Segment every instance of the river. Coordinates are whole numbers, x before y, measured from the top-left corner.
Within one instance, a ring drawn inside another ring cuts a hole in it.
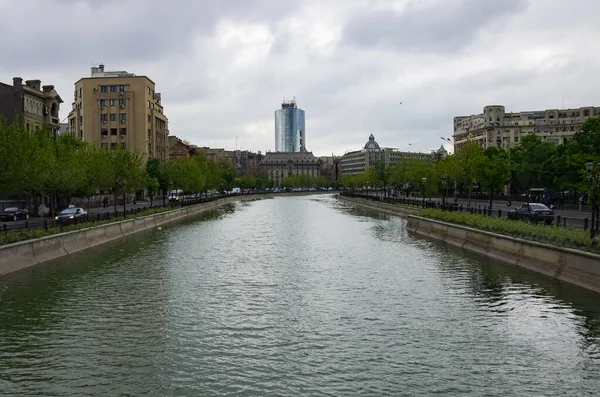
[[[367,211],[325,195],[278,198],[231,205],[210,213],[0,278],[0,396],[404,396],[459,395],[486,396],[597,395],[600,388],[600,295],[528,271],[485,260],[455,248],[406,233],[404,219]]]

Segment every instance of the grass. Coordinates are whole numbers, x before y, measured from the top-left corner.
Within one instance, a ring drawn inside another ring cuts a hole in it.
[[[116,222],[124,219],[116,217],[114,218],[97,221],[93,221],[65,226],[61,229],[60,227],[54,227],[47,230],[42,228],[32,229],[11,230],[0,234],[0,246],[33,239],[37,239],[43,237],[71,231],[79,230]],[[132,215],[128,215],[127,220],[151,215],[168,211],[173,208],[168,207],[161,207],[157,208],[152,208]]]
[[[518,221],[501,218],[494,218],[468,213],[449,211],[443,211],[439,209],[425,209],[422,213],[423,217],[466,226],[476,229],[483,230],[516,238],[544,243],[568,248],[572,248],[600,254],[600,250],[596,240],[591,240],[589,231],[585,231],[580,229],[567,229],[559,227],[528,223],[523,221]]]

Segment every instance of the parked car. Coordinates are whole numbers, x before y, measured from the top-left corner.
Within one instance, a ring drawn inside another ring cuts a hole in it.
[[[85,221],[87,213],[83,208],[75,207],[69,207],[60,212],[55,218],[55,220],[63,224],[72,223],[80,223]]]
[[[550,225],[554,222],[555,215],[553,210],[552,210],[545,205],[540,203],[534,203],[526,204],[526,203],[521,205],[521,206],[509,211],[508,216],[509,219],[520,220],[526,220],[532,222],[539,222],[543,221],[545,224]]]
[[[16,221],[20,219],[29,219],[28,211],[25,209],[20,209],[16,207],[9,207],[0,212],[0,220],[3,221]]]

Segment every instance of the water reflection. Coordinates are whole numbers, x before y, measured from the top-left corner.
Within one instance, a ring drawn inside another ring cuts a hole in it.
[[[222,210],[59,261],[0,279],[0,395],[120,395],[183,396],[239,394],[268,396],[311,395],[492,395],[505,396],[544,395],[549,391],[572,395],[596,393],[600,384],[597,295],[527,271],[488,261],[454,248],[406,233],[404,219],[358,208],[325,196],[291,197],[229,205]]]

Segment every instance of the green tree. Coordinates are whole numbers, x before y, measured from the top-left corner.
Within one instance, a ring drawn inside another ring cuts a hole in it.
[[[504,185],[505,181],[510,177],[507,153],[503,149],[495,147],[489,147],[484,152],[479,154],[473,159],[474,175],[483,186],[487,189],[489,196],[489,209],[492,210],[493,197]]]

